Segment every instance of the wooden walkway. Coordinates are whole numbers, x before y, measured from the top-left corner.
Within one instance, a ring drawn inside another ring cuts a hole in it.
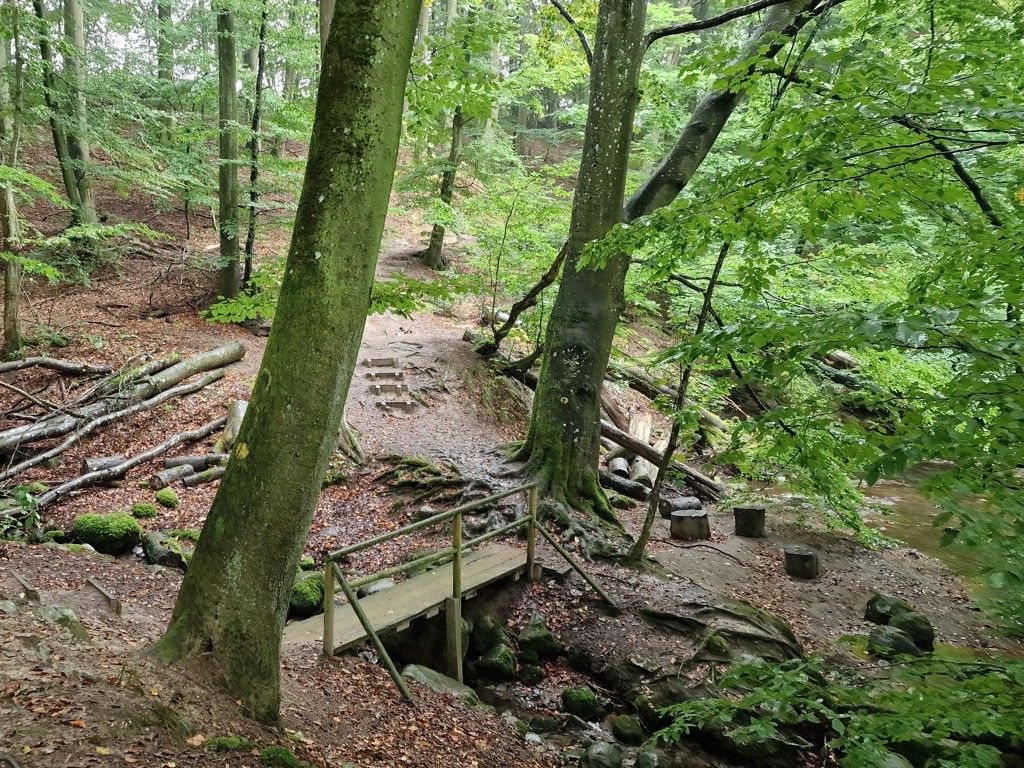
[[[447,599],[452,597],[453,567],[451,562],[358,601],[376,632],[388,629],[402,631],[416,618],[437,616]],[[527,550],[492,542],[477,550],[465,552],[462,559],[462,597],[471,599],[480,588],[509,577],[517,579],[525,572],[527,561]],[[352,609],[345,603],[336,603],[334,631],[335,653],[365,641],[368,637]],[[319,615],[286,626],[283,638],[284,643],[323,643],[324,616]]]

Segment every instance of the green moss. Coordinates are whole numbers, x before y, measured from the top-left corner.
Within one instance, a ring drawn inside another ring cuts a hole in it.
[[[266,765],[276,768],[300,768],[300,764],[292,751],[286,747],[280,746],[270,746],[260,752],[260,760]]]
[[[171,509],[176,509],[180,503],[177,495],[173,489],[169,488],[164,488],[156,492],[155,497],[156,502],[165,507]]]
[[[617,740],[628,745],[639,745],[643,743],[646,737],[643,726],[639,717],[635,715],[627,715],[629,714],[615,718],[612,724],[612,730],[613,734]]]
[[[302,571],[309,571],[315,569],[315,562],[313,557],[309,556],[301,559],[299,563],[299,569]]]
[[[598,720],[603,716],[604,710],[594,692],[588,686],[575,686],[564,689],[561,695],[562,704],[566,712],[577,716],[584,720]]]
[[[91,545],[100,553],[115,555],[125,553],[141,543],[143,530],[137,521],[129,514],[121,512],[106,515],[90,514],[81,515],[75,521],[71,534],[80,542]]]
[[[219,752],[249,750],[253,749],[257,746],[249,739],[242,736],[224,736],[207,739],[202,746],[208,751]]]
[[[294,582],[289,602],[289,615],[298,618],[305,618],[314,615],[322,610],[324,598],[324,585],[323,574],[319,572],[301,572]]]
[[[173,538],[180,540],[185,540],[194,542],[198,542],[200,535],[200,531],[195,529],[175,529],[167,532],[167,534]]]
[[[68,536],[64,531],[57,529],[52,529],[45,532],[42,537],[42,542],[45,543],[49,542],[64,543],[68,541]]]
[[[146,519],[158,517],[158,511],[155,505],[148,503],[137,503],[132,506],[131,511],[132,516],[141,519]]]

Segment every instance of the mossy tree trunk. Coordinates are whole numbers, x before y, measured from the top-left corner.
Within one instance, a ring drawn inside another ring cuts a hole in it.
[[[238,133],[237,60],[234,27],[234,15],[228,6],[214,6],[217,19],[217,44],[219,95],[219,211],[220,218],[218,294],[225,298],[235,298],[239,291],[239,202],[238,169],[239,150]]]
[[[626,75],[635,79],[645,48],[627,36],[637,34],[632,26],[610,27],[601,10],[591,80],[591,101],[579,183],[575,198],[566,265],[546,333],[543,363],[528,436],[520,457],[528,458],[527,471],[537,475],[555,499],[614,518],[596,479],[599,451],[601,386],[608,366],[614,334],[623,305],[628,260],[622,255],[610,259],[603,268],[578,268],[578,255],[588,241],[601,239],[614,223],[631,220],[672,202],[700,166],[743,96],[742,76],[718,80],[701,100],[672,150],[623,208],[612,213],[612,200],[621,205],[633,114],[626,97]],[[776,54],[800,27],[794,23],[805,1],[795,0],[771,8],[747,41],[737,64],[749,62],[749,69]],[[613,130],[620,130],[625,146],[590,147]],[[606,74],[612,56],[616,73]],[[616,112],[629,108],[628,114]]]
[[[600,6],[591,80],[592,88],[579,179],[574,198],[563,278],[546,333],[541,375],[535,398],[530,430],[520,458],[528,458],[527,471],[536,475],[555,500],[591,510],[610,521],[616,520],[597,482],[597,464],[600,442],[600,394],[607,367],[614,330],[624,303],[624,282],[629,257],[619,253],[602,265],[579,266],[584,246],[603,238],[612,227],[622,222],[625,182],[639,87],[646,0],[603,0]]]
[[[66,45],[64,51],[64,76],[69,90],[68,97],[70,105],[67,123],[67,149],[71,159],[78,196],[78,202],[75,212],[76,224],[96,225],[97,218],[91,182],[91,159],[84,77],[86,62],[86,49],[84,12],[81,0],[64,0],[64,28]]]
[[[396,162],[404,90],[420,0],[338,0],[326,47],[307,168],[274,325],[241,430],[176,603],[169,629],[156,646],[157,655],[171,663],[206,657],[223,673],[227,687],[256,718],[269,723],[278,720],[280,643],[291,587],[335,440],[359,350]]]

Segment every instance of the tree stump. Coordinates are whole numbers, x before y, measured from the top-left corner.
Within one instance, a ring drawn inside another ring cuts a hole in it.
[[[671,521],[670,532],[673,539],[690,541],[707,540],[711,536],[709,519],[706,512],[697,510],[676,510],[671,513]]]
[[[814,549],[803,545],[795,545],[784,548],[784,569],[787,574],[794,577],[808,579],[815,579],[819,574],[820,570],[818,554]]]
[[[671,513],[674,511],[697,511],[702,510],[702,503],[697,497],[689,496],[674,498],[664,498],[659,500],[659,509],[661,516],[665,519],[671,519]]]
[[[734,507],[734,528],[736,536],[751,538],[765,538],[765,517],[766,511],[764,507]]]

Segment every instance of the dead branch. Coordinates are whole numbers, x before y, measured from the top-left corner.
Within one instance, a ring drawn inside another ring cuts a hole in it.
[[[85,376],[110,374],[113,370],[111,366],[103,365],[92,365],[70,362],[48,357],[31,357],[0,364],[0,373],[7,373],[35,366],[54,370],[67,375],[81,375]]]

